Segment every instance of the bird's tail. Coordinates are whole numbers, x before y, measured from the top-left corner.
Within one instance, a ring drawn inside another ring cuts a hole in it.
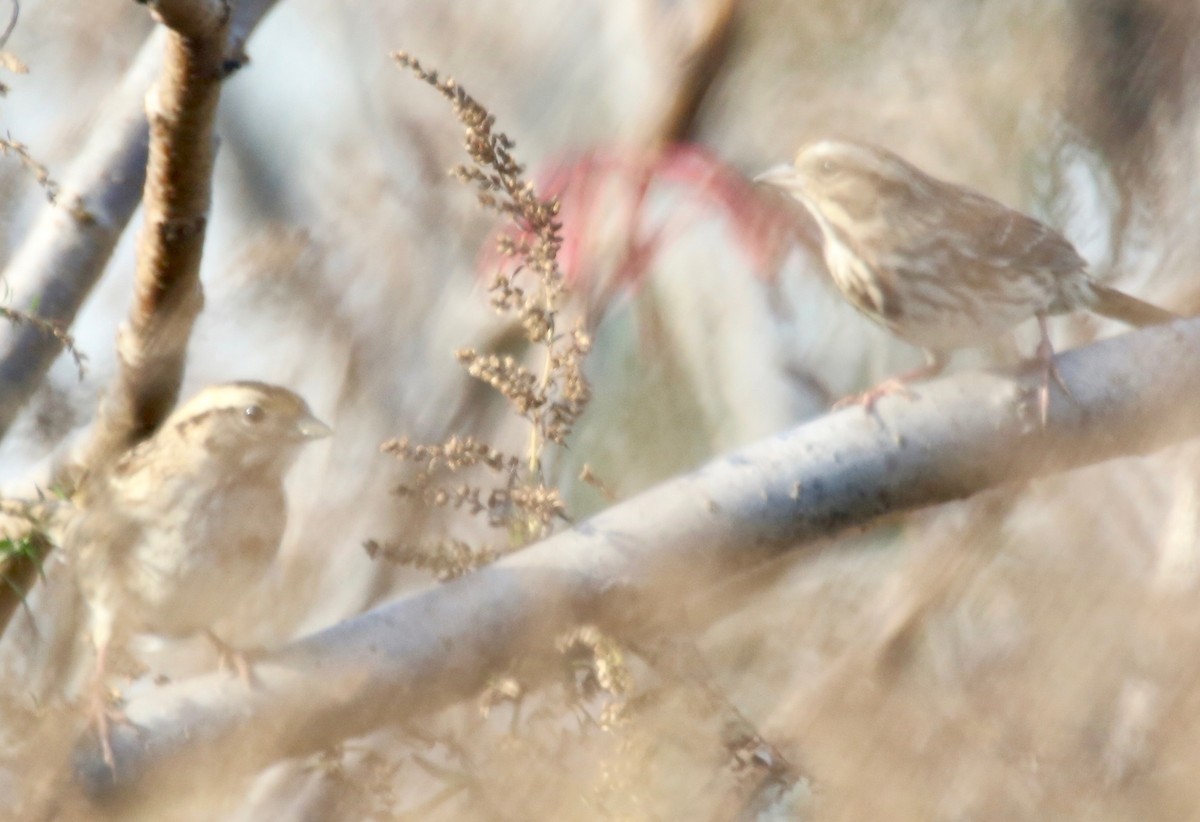
[[[1164,324],[1180,318],[1178,315],[1120,291],[1092,282],[1092,288],[1095,300],[1090,309],[1096,313],[1138,327]]]

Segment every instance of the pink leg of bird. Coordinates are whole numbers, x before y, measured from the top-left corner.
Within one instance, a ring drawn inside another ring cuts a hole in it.
[[[1037,347],[1037,356],[1042,365],[1042,382],[1039,388],[1039,407],[1041,426],[1045,427],[1048,420],[1049,394],[1051,379],[1057,384],[1070,399],[1074,400],[1074,397],[1064,380],[1054,360],[1054,350],[1049,335],[1045,315],[1038,314],[1037,318],[1040,334],[1040,340]]]
[[[926,350],[926,364],[890,378],[864,392],[846,397],[834,404],[833,409],[837,410],[856,405],[861,405],[869,412],[874,410],[875,403],[884,396],[892,395],[913,396],[908,386],[910,383],[927,379],[940,373],[945,367],[947,360],[943,354]]]
[[[105,673],[108,642],[106,641],[96,646],[96,665],[90,688],[89,715],[97,733],[104,761],[111,770],[115,771],[115,763],[111,742],[111,721],[126,721],[124,714],[109,704],[109,695],[105,686]]]
[[[203,633],[217,651],[219,667],[223,670],[232,667],[236,672],[240,680],[246,685],[250,685],[254,682],[252,667],[247,654],[235,648],[224,641],[211,630],[206,628]]]

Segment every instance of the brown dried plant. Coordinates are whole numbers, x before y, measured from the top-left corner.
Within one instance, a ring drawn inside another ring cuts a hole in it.
[[[528,443],[523,458],[511,455],[473,438],[453,436],[441,444],[415,444],[404,438],[388,440],[380,450],[416,467],[416,476],[396,489],[398,495],[433,508],[451,508],[485,518],[491,527],[507,529],[506,544],[479,548],[448,537],[431,544],[366,543],[367,553],[431,571],[441,579],[452,578],[549,534],[557,523],[569,519],[560,492],[545,481],[544,460],[548,446],[563,446],[590,399],[590,387],[581,367],[592,342],[580,318],[565,328],[566,292],[558,258],[563,239],[557,198],[542,199],[511,152],[515,142],[495,128],[495,117],[451,78],[442,80],[405,52],[395,52],[392,59],[448,98],[465,131],[465,147],[471,162],[451,170],[454,177],[475,187],[480,205],[511,220],[517,232],[497,239],[502,262],[490,286],[491,303],[500,314],[512,316],[540,357],[540,365],[532,370],[515,358],[464,348],[455,353],[467,373],[498,391],[529,425]],[[456,478],[472,468],[493,478],[489,487]]]
[[[744,772],[765,771],[764,761],[778,762],[790,776],[791,768],[703,677],[657,674],[657,662],[593,625],[564,625],[554,646],[558,685],[531,692],[532,670],[545,664],[542,654],[521,655],[479,695],[479,714],[456,732],[408,728],[406,744],[425,745],[432,753],[414,750],[410,760],[444,785],[431,802],[457,801],[495,817],[523,815],[531,805],[556,801],[538,787],[525,787],[521,774],[554,773],[556,784],[570,784],[565,792],[603,815],[648,817],[668,798],[647,787],[669,781],[646,776],[693,754],[706,770],[716,756],[726,758],[725,782],[745,783]],[[529,427],[527,451],[519,457],[472,436],[456,435],[436,444],[421,444],[404,437],[383,442],[381,449],[414,469],[412,477],[395,489],[398,495],[424,509],[466,513],[507,531],[507,543],[479,548],[450,535],[431,543],[366,543],[368,554],[429,571],[442,579],[453,578],[546,535],[568,516],[560,492],[547,482],[547,450],[563,446],[591,397],[581,366],[591,344],[583,320],[567,321],[567,314],[582,315],[581,295],[573,293],[570,306],[559,253],[564,241],[557,198],[541,199],[512,154],[513,142],[495,127],[495,117],[452,80],[442,80],[403,52],[393,58],[448,99],[466,130],[466,150],[472,162],[452,170],[458,179],[474,186],[480,204],[512,221],[509,229],[497,232],[498,270],[491,283],[491,304],[520,327],[539,363],[531,369],[527,360],[463,349],[456,357],[469,374],[501,394]],[[585,465],[580,478],[611,499],[611,493]],[[394,795],[382,790],[375,806],[396,810]],[[594,765],[574,770],[563,763],[575,756]],[[427,807],[405,809],[420,816]]]

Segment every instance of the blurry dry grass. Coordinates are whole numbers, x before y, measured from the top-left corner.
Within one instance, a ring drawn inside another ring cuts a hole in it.
[[[800,757],[820,790],[817,819],[896,819],[1183,818],[1193,791],[1187,763],[1195,756],[1194,696],[1197,608],[1193,598],[1162,590],[1148,567],[1135,568],[1124,550],[1062,520],[1036,522],[1039,508],[1069,503],[1082,483],[1095,485],[1099,468],[1039,483],[1036,497],[1000,491],[921,519],[906,533],[906,552],[883,563],[863,558],[825,558],[748,607],[743,625],[715,630],[710,652],[718,656],[738,653],[758,616],[775,629],[744,664],[754,670],[784,654],[804,665],[783,675],[795,679],[789,698],[760,701],[761,685],[743,673],[732,690],[765,716],[763,732]],[[801,596],[806,607],[780,626],[777,617]]]
[[[1094,467],[893,522],[867,538],[847,536],[816,558],[767,570],[737,590],[720,589],[726,617],[697,640],[719,692],[808,779],[780,803],[779,819],[1186,819],[1200,802],[1194,783],[1199,644],[1196,448],[1171,453]],[[1177,39],[1189,19],[1185,2],[1117,0],[1096,4],[1012,2],[761,2],[745,3],[737,42],[701,112],[700,137],[751,169],[784,159],[807,136],[840,132],[885,143],[940,173],[985,189],[1013,205],[1069,218],[1079,239],[1104,260],[1109,244],[1089,240],[1116,228],[1132,241],[1115,261],[1134,292],[1173,307],[1198,304],[1192,271],[1200,259],[1192,110],[1195,52]],[[292,778],[311,789],[295,816],[323,807],[326,818],[388,818],[405,810],[421,818],[733,818],[721,801],[753,794],[753,767],[738,771],[727,737],[729,712],[699,688],[674,681],[635,651],[594,636],[564,657],[561,686],[524,693],[520,669],[496,680],[481,702],[429,718],[428,727],[390,730],[298,762]],[[550,123],[562,92],[495,75],[484,46],[495,40],[527,65],[568,29],[573,59],[614,62],[625,56],[597,56],[557,17],[496,19],[468,42],[446,17],[445,9],[421,34],[454,54],[456,74],[479,74],[518,101],[505,109],[537,113],[518,125],[541,142],[625,122],[614,100],[638,97],[631,83]],[[849,374],[886,373],[905,352],[869,332],[850,311],[824,301],[810,261],[790,272],[781,308],[716,344],[729,348],[779,335],[801,380],[836,385]],[[1114,52],[1143,68],[1161,52],[1176,55],[1176,73],[1156,74],[1142,94],[1169,88],[1174,109],[1148,108],[1151,154],[1134,152],[1138,163],[1157,170],[1115,192],[1105,181],[1126,123],[1096,101],[1132,99],[1083,68]],[[720,415],[749,414],[757,394],[708,399],[696,385],[736,385],[720,363],[709,358],[693,374],[638,383],[639,420],[690,399],[663,427],[704,440]],[[484,464],[506,492],[512,475],[537,489],[543,451],[517,456],[448,432],[432,446],[396,443],[415,464],[459,460]],[[413,485],[423,499],[500,514],[506,530],[520,507],[458,485]],[[32,713],[25,704],[5,713],[7,740],[66,734],[71,725],[47,705]],[[689,276],[687,299],[665,290],[658,305],[685,313],[702,301],[723,310],[733,289],[762,287],[727,271],[723,289],[711,291]],[[220,809],[244,799],[262,819],[301,795],[290,781],[270,792],[263,781],[243,798],[211,798]],[[1137,13],[1142,51],[1130,54],[1116,27],[1079,23],[1089,15],[1119,16]],[[635,460],[655,451],[632,424],[597,447]],[[703,317],[669,317],[668,330],[699,328],[654,339],[665,348],[695,344],[707,333]],[[530,385],[513,366],[475,357],[476,371],[502,386]],[[1101,329],[1069,319],[1061,330],[1086,340]],[[479,559],[474,543],[449,565],[459,570]],[[21,775],[44,761],[5,761],[7,773]],[[430,537],[414,519],[406,543]],[[597,348],[611,343],[612,326],[596,330]],[[545,523],[540,516],[518,536],[525,540]],[[436,242],[454,245],[454,224]]]

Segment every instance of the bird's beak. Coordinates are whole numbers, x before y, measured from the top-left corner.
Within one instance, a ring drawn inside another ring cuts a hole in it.
[[[782,164],[773,167],[757,175],[753,179],[754,183],[766,184],[789,191],[793,191],[801,187],[800,175],[792,164]]]
[[[327,425],[314,417],[310,415],[301,418],[297,423],[297,431],[304,439],[318,439],[327,437],[333,435],[333,430]]]

